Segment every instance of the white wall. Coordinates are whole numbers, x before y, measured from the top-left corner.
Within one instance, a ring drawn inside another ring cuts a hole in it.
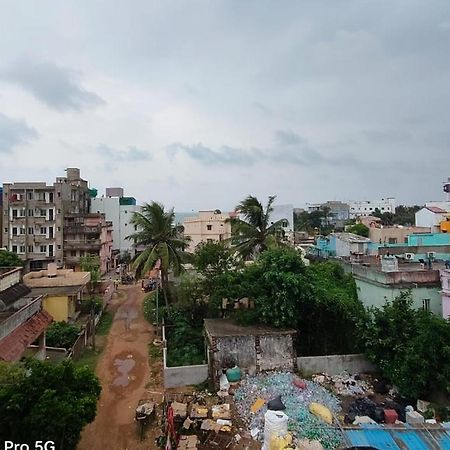
[[[372,215],[374,211],[378,208],[381,213],[388,212],[395,213],[396,203],[395,198],[386,198],[378,200],[358,201],[352,201],[348,202],[349,206],[349,212],[350,218],[355,218],[359,216],[367,216]]]
[[[270,216],[270,222],[274,223],[279,220],[284,219],[288,221],[288,227],[283,227],[285,231],[293,231],[294,221],[294,209],[292,204],[287,204],[285,205],[273,205],[273,210]]]
[[[426,208],[423,208],[415,213],[415,225],[417,226],[428,227],[432,228],[436,226],[443,220],[444,216],[440,214],[435,213]]]
[[[118,250],[122,253],[126,251],[132,252],[133,248],[133,243],[125,238],[134,232],[134,228],[130,223],[134,211],[140,211],[140,207],[137,205],[119,205],[119,197],[100,197],[91,200],[91,213],[104,213],[107,221],[111,221],[113,224],[113,249]]]

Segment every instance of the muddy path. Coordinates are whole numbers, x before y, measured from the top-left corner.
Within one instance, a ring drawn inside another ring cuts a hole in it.
[[[102,383],[102,392],[97,407],[97,415],[94,421],[84,428],[77,450],[127,449],[132,450],[149,449],[149,442],[140,442],[137,424],[134,421],[135,409],[140,399],[148,397],[148,386],[156,390],[160,389],[159,382],[155,382],[155,373],[159,372],[158,368],[149,368],[148,345],[154,338],[154,328],[143,318],[142,303],[145,294],[141,292],[140,285],[122,287],[127,296],[126,300],[120,300],[118,305],[110,305],[117,308],[112,327],[107,339],[106,347],[97,366],[96,373]]]

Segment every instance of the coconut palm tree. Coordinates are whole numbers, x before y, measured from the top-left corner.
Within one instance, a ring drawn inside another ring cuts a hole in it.
[[[256,197],[249,195],[240,204],[236,206],[235,210],[240,216],[230,218],[229,221],[232,226],[232,235],[231,242],[244,259],[253,259],[260,253],[266,249],[276,247],[282,244],[282,240],[284,233],[282,226],[288,221],[285,219],[281,219],[273,223],[270,222],[270,216],[273,210],[273,203],[276,197],[274,196],[269,196],[267,204],[265,208]]]
[[[164,206],[157,202],[145,203],[140,212],[135,212],[131,220],[131,224],[135,226],[136,232],[126,238],[134,242],[135,246],[141,246],[145,248],[141,253],[137,255],[132,264],[136,272],[136,277],[141,277],[154,267],[157,261],[160,260],[161,277],[164,299],[168,307],[168,277],[169,269],[172,269],[175,275],[179,274],[183,271],[182,262],[184,258],[184,251],[188,244],[189,239],[183,236],[183,227],[175,224],[175,216],[173,208],[165,212]]]

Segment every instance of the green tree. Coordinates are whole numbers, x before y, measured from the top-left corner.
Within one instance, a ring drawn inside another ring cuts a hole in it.
[[[243,219],[236,217],[228,219],[232,226],[232,242],[237,250],[244,259],[253,259],[260,253],[270,248],[274,248],[280,245],[282,241],[284,232],[282,226],[288,221],[285,219],[280,219],[274,223],[270,223],[270,215],[273,210],[273,203],[276,197],[271,195],[265,207],[261,204],[257,198],[253,196],[248,196],[236,207],[236,211],[242,215]]]
[[[0,267],[22,267],[24,263],[16,253],[13,253],[6,250],[0,250]]]
[[[64,322],[54,322],[46,329],[46,344],[50,347],[58,347],[67,349],[72,347],[78,337],[80,330],[78,326]]]
[[[154,202],[144,204],[141,212],[134,212],[131,222],[136,228],[136,232],[127,237],[134,242],[135,246],[141,246],[145,247],[144,251],[137,256],[133,263],[137,276],[141,277],[154,267],[155,263],[159,260],[161,261],[161,278],[164,298],[167,307],[169,304],[168,279],[169,269],[172,269],[175,275],[179,275],[183,270],[182,263],[186,256],[184,251],[188,245],[188,239],[183,236],[183,227],[175,224],[175,215],[173,209],[166,211],[161,203]]]
[[[98,256],[92,255],[88,255],[80,257],[80,264],[82,271],[90,272],[91,276],[91,283],[94,284],[101,280],[101,276],[100,265],[100,260]]]
[[[30,445],[33,449],[36,441],[54,441],[57,447],[66,450],[75,449],[83,427],[95,418],[97,401],[99,397],[101,389],[98,379],[87,367],[77,368],[69,361],[53,364],[28,359],[22,372],[13,366],[14,376],[4,376],[10,383],[0,385],[0,435],[3,439]]]
[[[364,309],[357,297],[356,286],[351,275],[347,275],[339,264],[334,262],[316,263],[306,267],[297,251],[287,248],[277,248],[262,253],[256,262],[239,273],[231,282],[238,284],[239,288],[234,287],[236,298],[247,296],[255,301],[255,313],[251,314],[252,318],[271,326],[296,328],[300,337],[297,341],[297,349],[301,355],[316,355],[358,351],[357,326],[364,316]],[[223,290],[221,295],[226,295],[227,291]]]
[[[356,234],[363,237],[369,237],[369,228],[365,225],[361,223],[356,223],[356,224],[348,226],[347,225],[346,231],[350,233]]]
[[[391,302],[387,300],[382,308],[373,308],[368,318],[361,327],[361,335],[365,344],[365,352],[369,359],[375,363],[386,377],[397,386],[401,394],[407,397],[416,398],[437,391],[450,394],[450,322],[423,310],[415,310],[412,305],[411,291],[404,291]]]
[[[196,270],[204,276],[207,277],[214,277],[224,272],[229,271],[236,267],[237,262],[234,257],[233,252],[225,242],[206,242],[198,245],[194,253],[193,264]]]

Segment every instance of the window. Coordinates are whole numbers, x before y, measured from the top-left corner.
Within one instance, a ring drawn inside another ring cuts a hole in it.
[[[17,245],[12,245],[12,251],[13,253],[17,253]]]
[[[6,233],[8,232],[8,228],[6,226],[4,229],[5,234]]]
[[[13,218],[17,218],[18,216],[18,211],[17,209],[13,209],[12,212],[12,216]]]
[[[20,228],[20,230],[19,230],[21,235],[25,235],[26,233],[26,229],[24,228]]]
[[[61,245],[57,245],[58,250],[62,249],[61,248]]]
[[[54,195],[53,192],[50,192],[49,195],[49,202],[52,203],[53,203],[54,199]]]
[[[28,209],[28,215],[29,217],[33,217],[34,215],[34,210],[32,209]]]
[[[59,232],[61,231],[61,227],[59,225],[57,228],[58,233]]]
[[[57,212],[59,214],[61,214],[61,209],[58,209]]]
[[[42,253],[46,253],[47,249],[47,246],[45,245],[41,245],[40,248],[40,252]]]
[[[40,229],[40,233],[41,235],[45,235],[47,232],[47,228],[45,227],[41,227]]]
[[[28,253],[33,253],[34,250],[33,245],[29,245],[28,248]]]
[[[397,242],[397,238],[389,238],[388,241],[389,244],[396,244]]]
[[[214,242],[213,239],[208,238],[207,241],[207,243],[213,243]]]
[[[12,230],[12,234],[13,236],[17,236],[18,235],[18,231],[17,227],[13,227]]]
[[[28,233],[29,235],[33,235],[34,234],[34,230],[33,227],[28,227]]]
[[[76,257],[76,250],[72,250],[71,252],[71,256],[74,257]]]
[[[59,197],[61,197],[61,192],[58,192],[57,195]]]
[[[54,256],[53,251],[53,245],[49,245],[48,248],[49,252],[49,256]]]
[[[425,311],[429,311],[430,309],[430,299],[424,299],[422,300],[423,304],[423,308]]]
[[[207,230],[210,231],[212,230],[212,225],[207,225]]]
[[[32,192],[28,192],[27,195],[28,200],[32,200],[33,198],[33,194]]]
[[[40,209],[40,216],[42,217],[46,217],[46,210],[44,209]]]
[[[24,245],[20,245],[19,249],[19,253],[25,253],[25,247]]]

